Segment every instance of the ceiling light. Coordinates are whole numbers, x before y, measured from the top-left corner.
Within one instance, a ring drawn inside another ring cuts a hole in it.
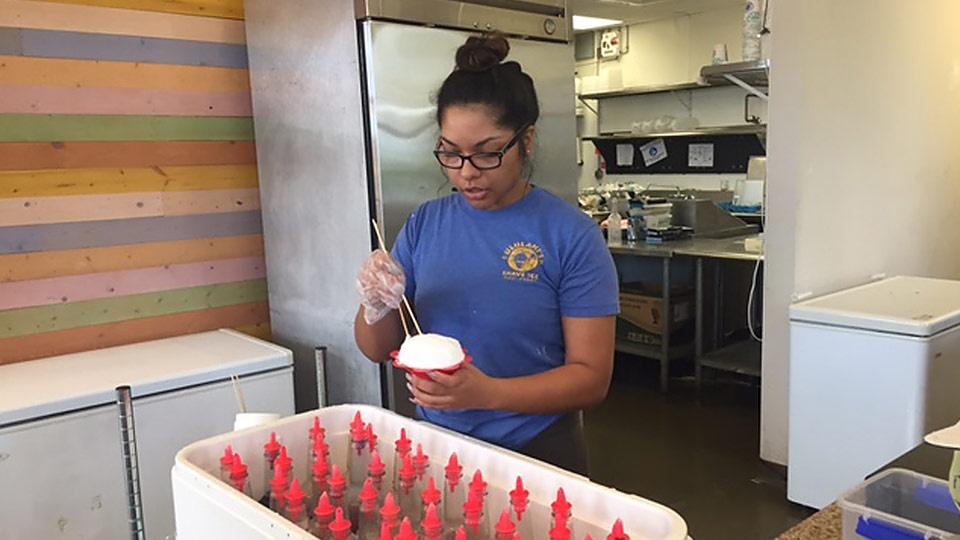
[[[619,20],[573,15],[573,26],[574,30],[586,30],[623,24],[623,20]]]

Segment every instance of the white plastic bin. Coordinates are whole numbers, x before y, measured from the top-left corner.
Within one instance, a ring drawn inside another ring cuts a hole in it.
[[[837,501],[843,512],[843,540],[862,539],[904,540],[913,539],[945,540],[960,535],[960,512],[954,504],[946,481],[903,469],[890,469],[862,483],[841,496]]]
[[[676,512],[660,504],[589,482],[586,478],[526,457],[423,422],[414,421],[382,409],[363,405],[342,405],[304,413],[260,426],[207,439],[188,446],[178,453],[172,473],[174,501],[178,540],[207,540],[214,537],[244,540],[267,538],[313,538],[309,534],[218,479],[219,459],[226,445],[231,445],[250,467],[249,476],[254,497],[259,498],[263,491],[263,445],[273,430],[287,447],[294,462],[294,472],[301,480],[306,477],[308,431],[317,415],[325,429],[333,463],[345,464],[349,425],[355,413],[360,411],[364,421],[372,423],[379,438],[378,448],[390,472],[392,468],[394,442],[403,427],[414,444],[421,443],[430,460],[429,474],[442,480],[442,470],[452,452],[457,452],[466,479],[479,467],[489,485],[489,509],[492,523],[509,502],[507,492],[513,488],[517,475],[521,475],[530,494],[530,516],[535,524],[549,522],[549,504],[554,500],[557,488],[562,487],[573,506],[574,530],[577,539],[589,533],[596,539],[605,538],[616,519],[622,518],[627,533],[634,540],[684,540],[687,534],[686,523]]]

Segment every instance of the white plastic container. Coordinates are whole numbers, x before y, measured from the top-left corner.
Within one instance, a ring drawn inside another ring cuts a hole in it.
[[[348,428],[355,412],[360,411],[365,422],[372,423],[379,438],[378,448],[390,472],[392,468],[393,445],[403,427],[414,444],[421,443],[430,458],[429,473],[442,480],[443,468],[452,452],[457,452],[466,480],[471,477],[475,469],[480,468],[489,486],[489,510],[492,523],[508,503],[508,491],[513,488],[517,475],[521,475],[530,495],[530,516],[534,524],[549,523],[549,504],[554,500],[557,488],[562,487],[573,506],[574,528],[577,539],[589,533],[595,538],[605,538],[616,519],[623,519],[625,530],[633,540],[684,540],[687,536],[686,523],[676,512],[660,504],[595,484],[583,477],[486,443],[481,442],[423,422],[414,421],[379,408],[360,405],[342,405],[304,413],[242,431],[225,434],[192,444],[178,453],[172,475],[178,540],[207,540],[211,538],[242,540],[269,538],[314,538],[306,532],[219,480],[217,476],[218,460],[227,444],[247,462],[254,498],[263,493],[262,448],[272,430],[287,445],[294,462],[294,473],[302,479],[305,475],[308,431],[317,415],[325,429],[333,463],[345,464]]]
[[[862,483],[841,496],[837,503],[842,508],[843,540],[883,538],[918,538],[943,540],[960,534],[960,511],[954,505],[946,481],[903,469],[890,469]]]

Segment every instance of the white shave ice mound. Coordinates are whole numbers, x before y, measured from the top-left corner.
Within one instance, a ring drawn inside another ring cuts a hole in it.
[[[458,340],[443,335],[427,333],[415,335],[407,338],[400,348],[397,359],[400,364],[414,369],[425,370],[436,370],[449,368],[458,364],[464,360],[464,355],[461,345]]]

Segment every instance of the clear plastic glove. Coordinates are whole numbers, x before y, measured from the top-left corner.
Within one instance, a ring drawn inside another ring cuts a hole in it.
[[[391,309],[398,309],[402,300],[406,281],[403,269],[389,254],[381,249],[373,251],[361,269],[357,281],[357,289],[361,296],[361,303],[364,308],[364,320],[369,326],[381,320]]]

